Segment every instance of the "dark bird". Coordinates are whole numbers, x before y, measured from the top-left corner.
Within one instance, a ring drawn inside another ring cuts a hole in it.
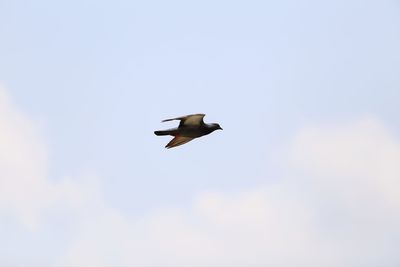
[[[163,120],[162,122],[170,121],[175,120],[180,120],[179,127],[165,130],[155,131],[155,135],[159,136],[170,135],[175,137],[164,147],[170,148],[182,145],[194,139],[202,136],[207,135],[214,131],[219,129],[222,130],[222,129],[218,123],[212,123],[208,124],[203,121],[205,114],[194,114],[190,115],[174,118]]]

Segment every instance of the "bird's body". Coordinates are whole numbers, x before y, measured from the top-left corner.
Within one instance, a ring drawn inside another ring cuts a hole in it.
[[[154,133],[159,136],[168,135],[175,136],[166,146],[166,148],[170,148],[184,144],[196,138],[209,134],[215,130],[222,129],[219,124],[215,123],[208,124],[204,123],[203,119],[206,114],[194,114],[170,119],[163,120],[162,122],[170,121],[175,120],[180,120],[179,127],[165,130],[155,131]]]

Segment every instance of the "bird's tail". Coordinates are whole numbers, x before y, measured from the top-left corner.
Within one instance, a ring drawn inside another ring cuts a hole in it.
[[[158,131],[154,131],[154,134],[158,136],[171,135],[172,133],[172,131],[170,130],[162,130]]]

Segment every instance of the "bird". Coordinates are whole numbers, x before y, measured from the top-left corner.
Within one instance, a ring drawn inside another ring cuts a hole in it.
[[[203,119],[206,114],[192,114],[188,115],[169,119],[162,120],[162,122],[166,122],[175,120],[179,120],[180,122],[178,127],[170,129],[154,131],[154,135],[161,136],[170,135],[175,137],[165,146],[168,149],[185,144],[191,141],[196,138],[209,134],[216,130],[223,130],[218,123],[204,123]]]

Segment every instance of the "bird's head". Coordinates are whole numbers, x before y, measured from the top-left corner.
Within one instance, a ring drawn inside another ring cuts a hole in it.
[[[217,123],[212,123],[211,125],[213,130],[223,130],[221,126]]]

